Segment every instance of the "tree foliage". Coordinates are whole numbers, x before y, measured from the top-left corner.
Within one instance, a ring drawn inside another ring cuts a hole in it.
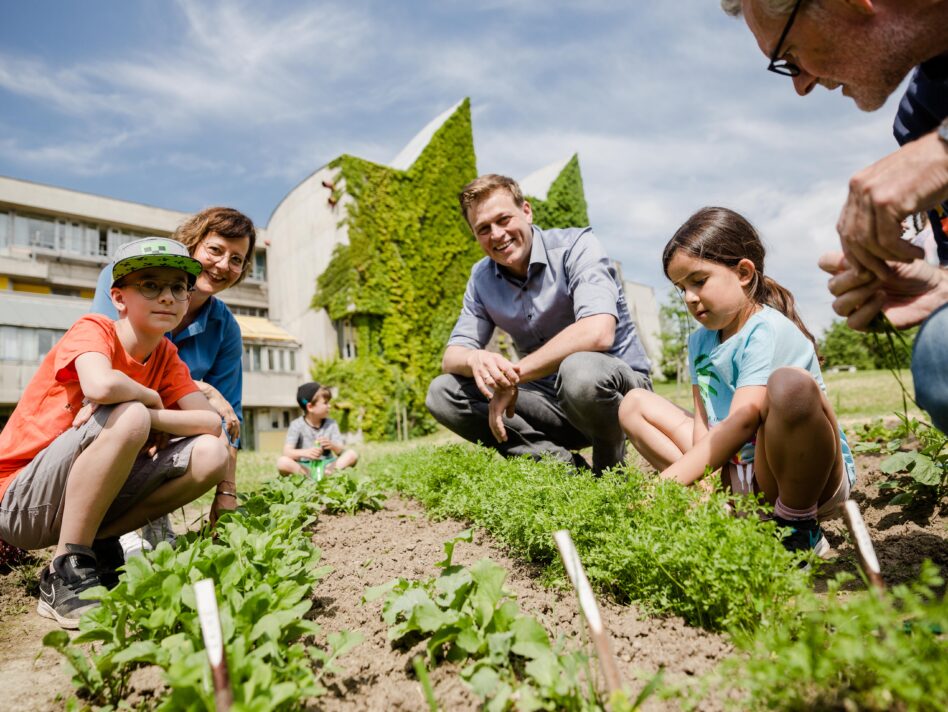
[[[669,292],[666,303],[660,307],[661,372],[667,379],[675,379],[677,383],[683,382],[688,372],[688,339],[694,325],[690,315],[679,293],[673,287]]]
[[[824,367],[843,366],[854,366],[860,369],[908,368],[911,363],[911,350],[917,328],[910,329],[899,333],[902,338],[895,337],[889,338],[884,334],[859,332],[849,328],[844,320],[835,320],[825,333],[820,343],[820,352]]]

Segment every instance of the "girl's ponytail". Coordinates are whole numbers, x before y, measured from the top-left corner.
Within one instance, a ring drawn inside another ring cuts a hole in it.
[[[755,301],[769,306],[780,312],[794,323],[811,342],[819,358],[818,344],[815,338],[805,325],[795,308],[795,300],[792,293],[769,276],[759,273],[753,297]]]

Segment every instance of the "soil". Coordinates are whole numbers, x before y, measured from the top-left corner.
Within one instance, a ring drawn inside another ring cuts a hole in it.
[[[392,496],[380,512],[321,517],[314,531],[314,540],[333,571],[317,584],[313,615],[326,633],[344,629],[361,631],[366,640],[339,661],[340,673],[325,681],[330,693],[316,702],[317,710],[421,710],[427,707],[410,665],[421,646],[406,651],[390,645],[380,614],[382,602],[360,603],[365,589],[399,577],[417,578],[437,575],[435,563],[443,558],[443,542],[465,528],[465,523],[454,521],[431,522],[417,503]],[[42,647],[42,637],[57,626],[36,614],[36,574],[48,552],[32,563],[0,574],[0,677],[6,685],[0,710],[61,710],[72,691],[68,673],[57,654]],[[680,619],[646,619],[633,607],[600,601],[623,679],[635,689],[642,687],[662,667],[667,681],[682,680],[707,672],[732,650],[726,638],[688,627]],[[859,503],[872,536],[885,579],[890,585],[913,579],[926,557],[948,575],[948,517],[944,511],[925,507],[905,510],[887,503],[891,495],[880,491],[878,485],[887,478],[878,471],[879,457],[858,456],[859,481],[852,497]],[[455,562],[468,565],[487,556],[509,571],[506,588],[515,595],[523,611],[537,617],[555,637],[563,636],[577,645],[585,642],[585,630],[572,592],[545,586],[537,569],[513,557],[483,532],[477,532],[472,543],[460,543],[455,551]],[[456,667],[442,665],[430,674],[441,709],[460,710],[477,709],[477,702],[458,677]],[[826,569],[828,575],[840,570],[856,571],[855,558],[841,519],[825,524],[826,535],[836,551],[836,558]],[[646,709],[663,709],[665,703],[652,699]],[[156,676],[141,675],[143,689]]]

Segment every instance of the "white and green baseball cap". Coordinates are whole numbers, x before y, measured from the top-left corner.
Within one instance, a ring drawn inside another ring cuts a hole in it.
[[[193,285],[203,268],[199,261],[190,256],[184,244],[173,239],[161,237],[145,237],[122,245],[117,249],[113,258],[112,275],[112,286],[114,287],[118,281],[135,271],[153,267],[168,267],[182,270],[188,274],[189,285]]]

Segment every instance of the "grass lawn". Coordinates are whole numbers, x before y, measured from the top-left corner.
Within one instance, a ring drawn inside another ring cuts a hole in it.
[[[831,403],[844,425],[854,424],[882,417],[887,419],[902,411],[902,398],[898,383],[889,371],[859,371],[850,373],[828,373],[824,375]],[[275,463],[278,453],[242,451],[238,458],[238,479],[240,491],[247,492],[254,489],[262,482],[276,475]],[[457,438],[445,430],[432,435],[403,442],[366,443],[358,447],[360,462],[367,463],[385,455],[394,454],[420,446],[456,442]],[[692,403],[690,384],[677,385],[673,382],[656,383],[655,389],[657,393],[690,410]],[[913,393],[911,373],[907,370],[900,372],[905,386]],[[909,401],[909,414],[917,417],[923,414]],[[208,507],[211,498],[206,494],[199,502]]]
[[[823,374],[829,398],[837,415],[844,424],[889,417],[902,411],[902,394],[898,383],[892,373],[886,370],[868,370],[864,371]],[[692,410],[692,399],[690,383],[678,385],[673,382],[656,383],[655,388],[657,393],[683,407]],[[904,370],[899,373],[910,394],[914,394],[911,372]],[[918,417],[923,413],[909,400],[909,414]]]

